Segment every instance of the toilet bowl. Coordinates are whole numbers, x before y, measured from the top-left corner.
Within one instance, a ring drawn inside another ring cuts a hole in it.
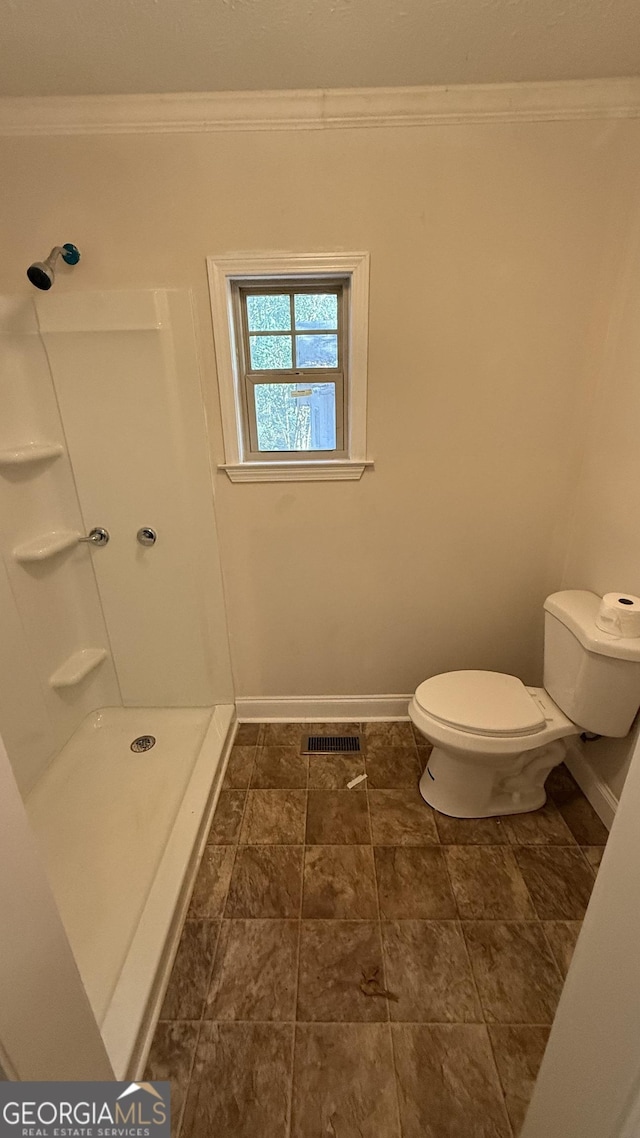
[[[434,677],[419,686],[410,705],[410,717],[416,726],[434,745],[420,782],[420,791],[424,799],[439,812],[457,817],[483,817],[534,810],[543,805],[546,798],[544,783],[549,771],[563,760],[566,749],[564,739],[579,733],[579,728],[563,714],[543,688],[528,688],[516,677],[494,672],[469,670],[448,673]]]
[[[583,732],[620,738],[627,734],[640,705],[640,637],[620,638],[600,629],[596,623],[601,597],[583,590],[567,590],[550,595],[545,602],[544,687],[527,687],[514,675],[488,671],[466,670],[438,674],[419,685],[409,707],[409,715],[418,730],[434,745],[419,785],[423,798],[439,812],[455,817],[476,818],[535,810],[546,802],[544,783],[551,769],[565,758],[568,739]]]

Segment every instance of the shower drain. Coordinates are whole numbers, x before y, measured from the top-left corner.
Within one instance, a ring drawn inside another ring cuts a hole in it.
[[[143,735],[136,738],[131,744],[131,750],[136,753],[145,752],[151,749],[156,744],[156,738],[151,735]]]

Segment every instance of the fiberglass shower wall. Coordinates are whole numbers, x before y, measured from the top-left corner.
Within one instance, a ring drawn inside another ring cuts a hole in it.
[[[49,762],[89,711],[105,706],[194,707],[233,702],[206,433],[189,294],[181,291],[146,290],[90,293],[47,293],[35,298],[6,298],[0,307],[0,487],[2,563],[0,567],[0,724],[22,793],[27,794]],[[111,541],[102,549],[76,540],[97,525],[108,529]],[[135,538],[143,525],[157,530],[157,544],[143,548]]]

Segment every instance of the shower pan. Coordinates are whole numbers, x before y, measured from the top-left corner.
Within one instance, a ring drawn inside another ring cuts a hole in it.
[[[0,618],[4,631],[0,660],[0,729],[77,966],[117,1078],[140,1074],[215,798],[235,716],[207,442],[189,294],[180,291],[54,292],[0,299],[0,507],[1,513]]]

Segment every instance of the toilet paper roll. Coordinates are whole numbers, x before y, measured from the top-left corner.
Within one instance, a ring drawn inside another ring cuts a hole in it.
[[[640,598],[631,594],[626,593],[610,592],[603,597],[595,623],[598,628],[617,638],[629,638],[640,637]]]

